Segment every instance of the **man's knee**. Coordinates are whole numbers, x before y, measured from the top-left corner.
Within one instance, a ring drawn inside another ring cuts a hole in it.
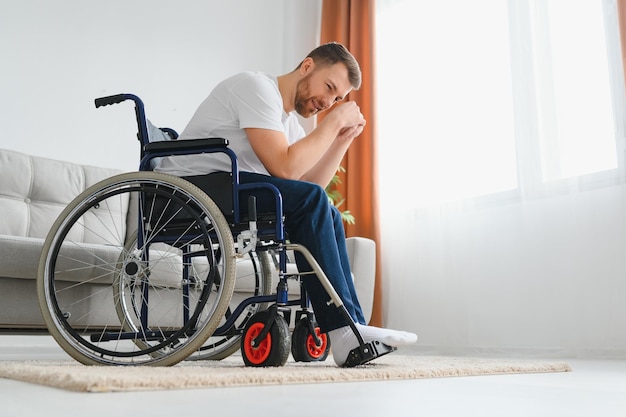
[[[325,192],[324,188],[316,184],[310,183],[302,183],[301,193],[299,199],[301,203],[303,203],[308,206],[312,209],[318,208],[320,206],[328,205],[329,200]]]

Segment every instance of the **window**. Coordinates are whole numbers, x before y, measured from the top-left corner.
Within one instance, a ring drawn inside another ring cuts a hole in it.
[[[405,204],[416,207],[505,192],[526,194],[545,191],[552,183],[608,171],[617,174],[623,134],[623,81],[614,1],[603,0],[416,0],[377,0],[377,46],[378,126],[382,200],[399,193],[406,194],[408,180],[412,191]]]
[[[536,107],[538,119],[538,131],[541,153],[543,179],[548,181],[617,168],[614,116],[611,100],[608,58],[602,5],[600,1],[543,0],[529,2],[533,70],[536,80]]]

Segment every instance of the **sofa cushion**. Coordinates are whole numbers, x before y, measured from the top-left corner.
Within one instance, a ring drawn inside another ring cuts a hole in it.
[[[32,156],[13,151],[0,149],[0,212],[4,219],[11,219],[0,223],[0,235],[16,236],[38,238],[45,238],[51,226],[65,206],[76,196],[90,186],[103,179],[118,174],[119,170],[87,166],[39,157]],[[87,241],[94,238],[87,236]]]

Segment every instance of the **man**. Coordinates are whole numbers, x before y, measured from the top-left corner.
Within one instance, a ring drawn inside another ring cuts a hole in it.
[[[361,134],[366,122],[355,101],[341,103],[307,136],[299,124],[295,112],[304,117],[310,117],[342,101],[352,89],[359,89],[361,82],[361,71],[356,60],[344,46],[331,42],[314,49],[292,72],[277,77],[263,73],[245,72],[229,78],[217,85],[206,100],[202,103],[181,135],[180,139],[222,137],[228,140],[238,159],[241,183],[262,182],[274,184],[282,194],[286,228],[290,241],[306,246],[325,272],[366,342],[378,340],[392,347],[417,342],[416,334],[366,326],[351,277],[345,243],[345,235],[340,214],[328,201],[324,189],[336,172],[342,158],[354,139]],[[349,352],[359,344],[346,319],[334,305],[327,305],[328,295],[315,276],[305,276],[304,281],[320,329],[330,336],[334,360],[340,366],[344,364]],[[230,171],[230,162],[224,155],[211,154],[164,158],[157,170],[188,178],[198,185],[201,176],[218,171]],[[273,201],[257,200],[258,211],[273,211]],[[300,254],[295,254],[299,271],[311,271],[310,267]]]

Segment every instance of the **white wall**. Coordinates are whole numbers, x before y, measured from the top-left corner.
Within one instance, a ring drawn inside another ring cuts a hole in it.
[[[2,131],[0,147],[73,162],[131,170],[136,170],[139,152],[132,105],[128,103],[95,109],[93,99],[100,96],[132,92],[144,100],[148,116],[155,124],[182,130],[198,105],[222,78],[243,70],[260,70],[278,74],[292,70],[318,42],[321,0],[181,0],[112,0],[102,1],[60,0],[4,1],[0,15],[0,119]]]
[[[505,352],[516,351],[536,355],[603,357],[626,357],[626,185],[616,185],[583,192],[482,207],[462,208],[443,219],[432,213],[397,212],[406,222],[396,230],[384,230],[384,315],[388,326],[417,331],[422,348],[439,352]],[[403,236],[407,243],[400,245],[396,236]]]

